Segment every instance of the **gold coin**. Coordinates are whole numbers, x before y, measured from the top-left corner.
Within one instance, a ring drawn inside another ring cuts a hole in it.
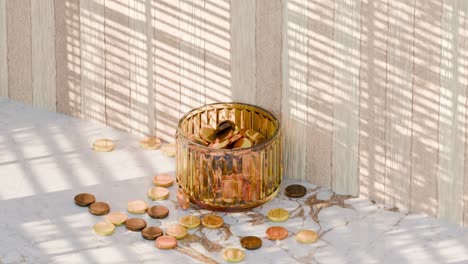
[[[173,143],[168,143],[163,145],[162,145],[161,149],[162,153],[166,155],[167,156],[171,157],[175,157],[176,153],[176,145]]]
[[[155,150],[161,147],[161,141],[158,137],[150,136],[142,139],[139,144],[141,148],[149,150]]]
[[[100,235],[105,236],[111,235],[115,230],[115,226],[111,223],[107,222],[97,222],[93,227],[94,230],[96,234]]]
[[[136,200],[134,201],[128,202],[127,209],[130,213],[137,214],[142,214],[146,212],[147,208],[147,204],[145,201],[141,200]]]
[[[203,226],[207,228],[214,229],[220,228],[224,223],[224,222],[223,218],[215,214],[208,214],[203,217],[202,222]]]
[[[245,253],[240,249],[234,248],[226,248],[223,252],[223,256],[224,260],[231,263],[235,263],[243,261],[245,257]]]
[[[173,177],[167,174],[161,174],[153,176],[153,183],[155,186],[166,187],[173,185],[174,179]]]
[[[175,225],[169,226],[166,230],[166,235],[174,237],[179,240],[184,238],[186,237],[188,233],[187,230],[184,226],[177,224]]]
[[[313,243],[317,241],[318,239],[318,235],[315,231],[311,230],[300,230],[296,235],[296,240],[302,243],[307,244]]]
[[[238,140],[233,143],[233,147],[232,147],[233,149],[240,148],[247,148],[252,147],[252,142],[248,139],[246,138],[242,138]]]
[[[113,150],[114,148],[114,144],[112,140],[108,139],[97,139],[93,144],[93,148],[95,151],[102,152],[108,152]]]
[[[119,226],[124,224],[124,223],[127,219],[127,215],[121,212],[111,212],[105,216],[106,220],[116,226]]]
[[[147,191],[147,196],[153,200],[163,200],[168,198],[170,193],[168,189],[163,187],[154,187]]]
[[[200,130],[199,135],[202,139],[208,142],[211,142],[215,140],[216,138],[216,130],[213,128],[209,126],[202,126]]]
[[[186,215],[179,219],[179,224],[189,229],[191,229],[195,228],[199,226],[201,222],[200,218],[198,216],[190,215]]]
[[[286,210],[282,208],[277,208],[273,209],[268,212],[268,217],[271,221],[276,222],[282,222],[286,221],[289,217],[289,212]]]

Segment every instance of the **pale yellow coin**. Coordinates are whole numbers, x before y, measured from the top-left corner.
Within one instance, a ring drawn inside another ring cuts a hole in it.
[[[153,176],[153,183],[155,186],[166,187],[172,186],[174,182],[174,177],[171,176],[167,174],[160,174]]]
[[[112,212],[108,214],[105,217],[107,221],[115,225],[115,226],[119,226],[124,224],[127,219],[127,215],[121,212]]]
[[[163,200],[168,198],[170,193],[168,189],[163,187],[158,187],[158,186],[150,189],[147,193],[148,197],[152,199],[153,200]]]
[[[243,250],[236,248],[226,248],[223,252],[223,256],[224,260],[231,263],[235,263],[243,261],[245,257],[245,252],[244,254]]]
[[[247,148],[252,147],[252,143],[249,139],[245,138],[240,138],[240,139],[234,142],[232,147],[233,149],[240,148]]]
[[[166,235],[174,237],[179,240],[184,238],[188,235],[187,228],[184,227],[184,226],[177,224],[175,225],[169,226],[166,230]]]
[[[179,220],[179,224],[189,229],[192,229],[198,227],[201,223],[201,221],[199,217],[194,215],[188,215],[181,217]]]
[[[277,208],[273,209],[268,212],[268,217],[271,221],[276,222],[282,222],[286,221],[289,217],[289,212],[286,210],[282,208]]]
[[[94,230],[96,234],[100,235],[105,236],[111,235],[115,230],[115,226],[111,223],[107,222],[97,222],[93,227]]]
[[[112,140],[108,139],[96,139],[93,144],[93,148],[95,151],[102,152],[108,152],[113,150],[114,148],[114,144]]]
[[[158,137],[150,136],[142,139],[139,144],[141,148],[149,150],[155,150],[161,147],[161,141]]]
[[[209,126],[202,126],[200,130],[199,135],[202,139],[208,142],[211,142],[215,140],[216,138],[216,130],[213,128]]]
[[[142,200],[134,200],[136,201],[132,201],[128,202],[127,209],[130,213],[137,214],[142,214],[146,212],[147,208],[148,207],[146,202]]]
[[[161,149],[162,153],[166,155],[167,156],[171,157],[175,157],[176,153],[176,145],[173,143],[168,143],[163,145],[162,145]]]
[[[318,239],[318,235],[315,231],[311,230],[300,230],[296,235],[296,240],[302,243],[307,244],[313,243],[317,241]]]
[[[224,222],[223,218],[215,214],[208,214],[203,217],[202,222],[203,226],[207,228],[214,229],[220,228],[224,223]]]

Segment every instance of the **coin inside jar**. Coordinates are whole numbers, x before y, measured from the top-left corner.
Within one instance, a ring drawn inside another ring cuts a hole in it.
[[[273,240],[281,240],[285,239],[288,235],[288,231],[283,227],[279,226],[272,226],[266,230],[266,235],[268,239]]]
[[[91,194],[87,193],[80,193],[74,197],[74,203],[80,206],[88,206],[96,201],[95,196]]]
[[[302,197],[306,194],[307,190],[303,185],[295,184],[294,184],[287,186],[285,189],[285,194],[290,197],[297,198]]]
[[[108,139],[96,139],[93,144],[93,148],[95,151],[102,152],[108,152],[113,150],[114,148],[114,144],[112,140]]]
[[[144,219],[138,218],[131,218],[127,220],[126,220],[125,224],[126,228],[132,231],[139,231],[146,227],[147,225],[146,221]]]
[[[248,236],[241,239],[240,242],[242,246],[243,247],[250,250],[254,250],[260,248],[262,245],[262,241],[259,237],[253,236]]]
[[[91,214],[96,215],[104,215],[110,212],[110,207],[107,203],[103,202],[93,202],[88,208],[88,210]]]
[[[241,138],[233,143],[232,147],[233,149],[242,148],[247,148],[252,147],[252,143],[249,139],[245,138]]]
[[[148,215],[152,218],[158,219],[162,219],[167,217],[169,213],[169,209],[164,206],[159,205],[155,205],[147,209],[147,211]]]
[[[142,237],[148,240],[154,240],[163,235],[163,231],[161,228],[153,226],[149,226],[151,227],[146,227],[141,231]]]
[[[155,150],[161,147],[161,141],[158,137],[150,136],[142,139],[139,144],[141,148],[149,150]]]
[[[204,126],[200,128],[199,137],[208,142],[213,142],[216,138],[216,130],[213,128],[209,126]]]

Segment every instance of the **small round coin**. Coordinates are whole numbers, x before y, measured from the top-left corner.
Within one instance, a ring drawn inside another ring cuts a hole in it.
[[[104,236],[110,235],[115,231],[115,227],[112,223],[106,222],[97,222],[93,227],[94,230],[96,234]]]
[[[93,202],[88,208],[88,210],[91,214],[96,215],[104,215],[108,214],[110,210],[110,206],[107,203],[103,202]]]
[[[169,213],[169,209],[164,206],[158,205],[154,205],[156,206],[149,207],[147,210],[148,215],[152,218],[158,219],[162,219],[167,217]]]
[[[127,209],[130,213],[137,214],[142,214],[146,212],[147,208],[148,207],[146,202],[142,200],[136,200],[128,202]]]
[[[132,231],[139,231],[146,227],[147,225],[146,221],[144,219],[138,218],[129,218],[131,219],[127,219],[125,223],[126,228]]]
[[[199,217],[194,215],[188,215],[181,217],[179,220],[179,224],[189,229],[192,229],[198,227],[201,223],[201,221]]]
[[[174,237],[179,240],[184,238],[186,237],[188,233],[186,228],[184,226],[177,224],[176,225],[172,225],[167,228],[166,231],[166,235],[168,235]]]
[[[185,210],[189,208],[190,204],[190,201],[188,197],[185,192],[184,192],[182,188],[179,188],[177,194],[177,199],[178,203],[181,207],[181,208]]]
[[[203,217],[202,222],[203,226],[207,228],[214,229],[220,228],[224,223],[224,222],[223,218],[215,214],[208,214]]]
[[[286,221],[289,217],[289,212],[286,210],[282,208],[274,208],[268,212],[268,217],[271,221],[276,222],[282,222]]]
[[[95,196],[91,194],[87,193],[80,193],[74,197],[74,203],[80,206],[88,206],[96,201]]]
[[[175,157],[176,153],[176,145],[173,143],[170,143],[162,145],[161,149],[162,153],[166,155],[167,156],[171,157]]]
[[[146,227],[141,231],[142,237],[148,240],[154,240],[163,235],[163,231],[161,228],[154,226],[149,226],[151,227]]]
[[[253,236],[248,236],[241,239],[240,242],[243,248],[249,249],[250,250],[254,250],[260,248],[262,245],[262,241],[259,237]]]
[[[171,176],[167,174],[161,174],[153,176],[153,183],[155,186],[166,187],[172,186],[174,182],[174,178]]]
[[[164,235],[159,237],[158,237],[155,242],[156,247],[160,249],[172,249],[176,247],[177,245],[177,239],[171,236]]]
[[[139,143],[140,147],[147,150],[155,150],[161,147],[161,141],[158,137],[150,136],[142,139]]]
[[[93,148],[95,151],[102,152],[108,152],[113,150],[114,148],[114,144],[112,140],[108,139],[96,139],[93,144]]]
[[[302,197],[306,194],[307,190],[303,185],[295,184],[294,184],[287,186],[285,189],[285,194],[290,197],[297,198]]]
[[[279,226],[272,226],[266,230],[266,235],[268,239],[273,240],[281,240],[285,239],[288,235],[288,231],[283,227]]]
[[[307,244],[313,243],[317,241],[318,237],[318,235],[315,231],[311,230],[300,230],[296,235],[296,240],[302,243]]]
[[[235,263],[243,261],[245,257],[245,252],[244,254],[243,250],[236,248],[226,248],[223,252],[223,256],[224,260],[231,263]]]
[[[215,140],[216,138],[216,130],[213,128],[209,126],[202,126],[199,133],[200,138],[208,142],[211,142]]]
[[[233,149],[242,148],[247,148],[252,147],[252,143],[249,139],[245,138],[241,138],[234,142],[232,147]]]
[[[115,225],[115,226],[119,226],[123,224],[127,219],[127,215],[121,212],[112,212],[108,214],[105,217],[107,221]]]
[[[154,187],[147,191],[147,196],[153,200],[163,200],[168,198],[170,193],[168,189],[163,187]]]

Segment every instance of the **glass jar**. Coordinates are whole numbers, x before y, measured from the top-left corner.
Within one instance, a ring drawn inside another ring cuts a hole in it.
[[[189,198],[191,202],[203,208],[219,211],[240,211],[260,205],[272,199],[278,191],[282,178],[282,146],[279,121],[275,116],[266,110],[252,105],[237,103],[217,103],[200,107],[189,112],[180,119],[176,134],[176,176],[178,184]],[[214,149],[190,140],[189,137],[193,134],[198,135],[199,131],[202,126],[208,125],[214,128],[222,120],[232,120],[240,129],[253,130],[262,134],[266,139],[262,142],[249,148],[227,149]]]

